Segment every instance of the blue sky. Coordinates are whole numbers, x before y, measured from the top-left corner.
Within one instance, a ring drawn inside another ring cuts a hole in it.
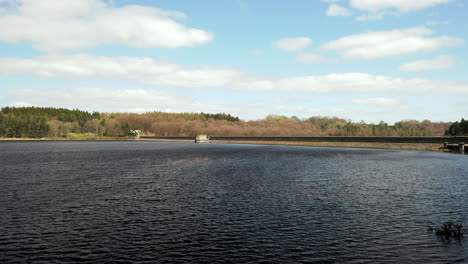
[[[198,1],[158,0],[0,0],[0,106],[52,106],[111,112],[135,112],[158,111],[183,112],[227,112],[245,119],[257,119],[273,114],[302,117],[319,116],[336,116],[357,121],[378,122],[382,120],[390,123],[408,119],[440,121],[454,121],[467,116],[468,88],[468,54],[467,50],[468,28],[467,8],[464,0],[302,0],[289,1],[257,0],[202,0]]]

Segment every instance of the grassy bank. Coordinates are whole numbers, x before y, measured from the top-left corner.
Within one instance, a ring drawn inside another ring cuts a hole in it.
[[[271,145],[284,145],[305,146],[332,147],[362,148],[392,149],[393,150],[408,150],[431,151],[440,151],[441,144],[417,143],[377,143],[355,142],[305,142],[283,141],[211,141],[217,143],[225,143],[248,144]]]
[[[0,141],[36,141],[41,140],[43,141],[48,140],[50,139],[42,138],[0,138]]]
[[[311,142],[289,141],[243,141],[231,140],[233,141],[225,140],[213,140],[210,142],[217,143],[246,144],[271,145],[281,145],[304,146],[329,147],[356,148],[371,148],[380,149],[403,150],[434,151],[443,151],[438,148],[442,147],[442,144],[419,143],[379,143],[357,142]],[[36,139],[32,138],[0,138],[0,141],[25,141],[38,140],[42,141],[53,140],[69,141],[90,140],[134,140],[133,138],[125,137],[107,137],[84,134],[69,134],[67,138],[61,137],[53,137]],[[179,142],[193,142],[194,140],[161,139],[138,139],[142,141]]]
[[[195,138],[193,139],[188,140],[190,139],[147,139],[141,138],[137,140],[142,141],[151,141],[168,142],[194,142],[195,140]]]
[[[68,133],[66,137],[54,137],[32,138],[0,138],[0,141],[66,141],[93,140],[134,140],[134,138],[133,137],[111,136],[105,136],[97,135],[93,133]]]
[[[115,140],[134,140],[134,138],[126,137],[108,137],[104,136],[86,135],[74,135],[70,136],[70,135],[66,137],[56,137],[34,138],[0,138],[0,141],[74,141],[95,140],[100,140],[104,141]]]
[[[255,141],[251,140],[247,141],[237,140],[211,140],[212,143],[219,143],[242,144],[274,145],[282,145],[305,146],[328,147],[356,148],[371,148],[380,149],[403,150],[433,151],[443,151],[439,149],[443,145],[439,143],[394,143],[360,142],[314,142],[292,141]],[[192,142],[195,140],[175,139],[141,139],[139,140],[170,142],[170,141],[181,142]]]

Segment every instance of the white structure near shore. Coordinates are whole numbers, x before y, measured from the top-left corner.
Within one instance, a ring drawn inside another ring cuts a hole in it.
[[[130,132],[134,135],[135,139],[139,139],[141,135],[142,131],[140,130],[131,130]]]
[[[208,136],[206,135],[197,135],[195,139],[195,143],[209,143],[210,140]]]

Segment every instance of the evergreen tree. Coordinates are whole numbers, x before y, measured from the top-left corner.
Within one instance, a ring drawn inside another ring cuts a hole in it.
[[[458,121],[452,124],[448,129],[446,133],[446,135],[453,136],[464,136],[468,135],[468,120],[464,120],[464,118],[463,117],[459,123]]]

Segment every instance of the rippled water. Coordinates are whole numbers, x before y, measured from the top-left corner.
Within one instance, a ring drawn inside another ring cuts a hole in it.
[[[449,220],[462,220],[468,224],[468,156],[429,152],[301,147],[152,142],[0,142],[0,263],[102,262],[167,263],[459,263],[468,261],[468,240],[444,242],[425,230],[428,222],[439,223]]]

